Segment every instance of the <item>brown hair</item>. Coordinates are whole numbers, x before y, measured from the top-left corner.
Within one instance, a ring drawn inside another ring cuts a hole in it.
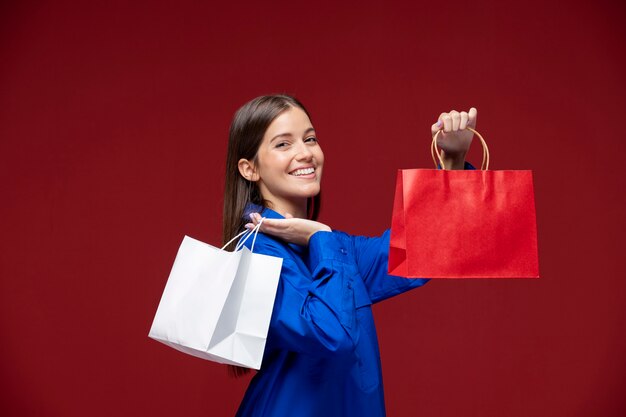
[[[241,158],[256,161],[258,149],[269,126],[279,115],[291,108],[296,107],[304,111],[310,119],[310,115],[303,105],[294,97],[287,95],[269,95],[258,97],[243,105],[235,114],[230,127],[226,165],[223,214],[223,232],[222,236],[224,244],[240,232],[248,221],[243,218],[246,205],[250,203],[267,208],[267,203],[262,197],[257,183],[246,180],[239,172],[238,163]],[[309,199],[307,217],[313,220],[317,219],[320,207],[320,193]],[[237,377],[248,373],[250,369],[234,366],[229,366],[229,373]],[[236,243],[232,243],[227,249],[232,250]]]

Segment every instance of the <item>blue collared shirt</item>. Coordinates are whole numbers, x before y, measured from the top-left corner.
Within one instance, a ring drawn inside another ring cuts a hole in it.
[[[378,342],[371,307],[374,303],[423,285],[428,279],[410,279],[387,275],[387,264],[390,230],[381,236],[372,238],[349,235],[339,231],[315,233],[310,239],[308,247],[288,244],[269,235],[259,233],[253,252],[284,258],[261,370],[253,377],[236,416],[345,417],[379,417],[385,415],[382,379]],[[284,218],[271,209],[248,205],[246,213],[258,210],[265,218]],[[247,239],[246,245],[249,249],[252,239]]]

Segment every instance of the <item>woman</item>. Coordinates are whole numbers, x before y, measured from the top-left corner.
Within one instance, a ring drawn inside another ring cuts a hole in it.
[[[259,96],[238,110],[231,125],[228,150],[224,210],[224,240],[228,240],[244,228],[252,228],[264,217],[254,248],[254,252],[284,258],[261,370],[253,378],[238,411],[237,416],[351,416],[385,416],[382,380],[378,345],[371,304],[425,284],[427,279],[408,279],[386,275],[390,230],[379,237],[370,238],[347,235],[316,221],[324,157],[308,113],[302,104],[289,95]],[[439,144],[444,151],[444,165],[458,170],[468,166],[464,160],[473,135],[466,127],[475,127],[476,110],[472,108],[469,112],[442,113],[437,123],[432,126],[432,133],[443,127],[444,133]]]

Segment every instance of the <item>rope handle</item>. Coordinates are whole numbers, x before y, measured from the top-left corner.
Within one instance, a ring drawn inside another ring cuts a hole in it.
[[[437,142],[436,141],[438,136],[442,130],[438,130],[433,137],[431,144],[431,154],[434,163],[436,167],[441,166],[442,169],[446,169],[445,168],[441,154],[437,146]],[[483,159],[480,170],[488,170],[490,158],[488,147],[482,135],[472,128],[468,127],[466,128],[477,135],[481,142],[483,150]]]
[[[261,225],[266,218],[262,217],[258,224],[251,230],[247,229],[240,233],[234,237],[220,249],[223,250],[234,241],[241,236],[247,233],[247,236],[243,237],[237,244],[234,251],[240,250],[251,235],[254,234],[254,235],[251,247],[251,252],[253,252],[256,239]]]

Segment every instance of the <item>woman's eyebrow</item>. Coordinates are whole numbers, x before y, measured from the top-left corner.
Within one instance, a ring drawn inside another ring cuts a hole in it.
[[[286,133],[282,133],[275,136],[270,140],[270,144],[271,143],[276,139],[280,137],[289,136],[287,137],[292,137],[293,135],[293,134],[288,132]],[[311,132],[313,132],[316,130],[312,127],[310,127],[304,132],[304,136],[305,135]]]

